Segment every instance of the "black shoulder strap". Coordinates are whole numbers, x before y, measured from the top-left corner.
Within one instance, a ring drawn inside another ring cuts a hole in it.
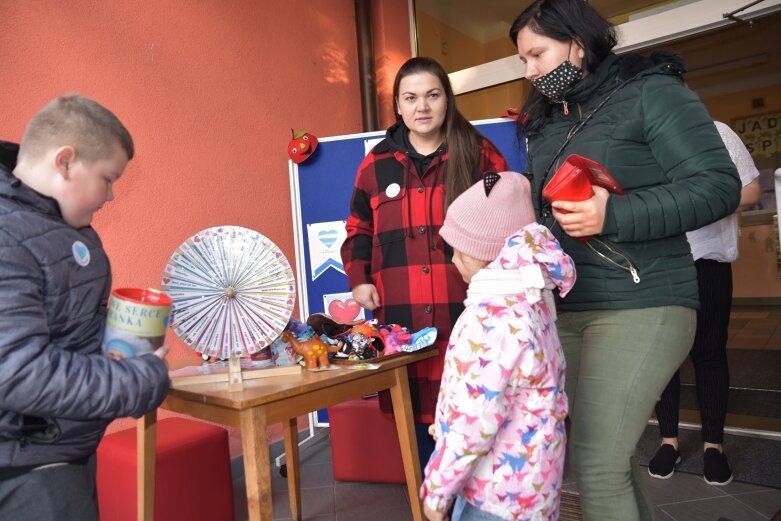
[[[545,178],[547,178],[551,168],[562,154],[564,150],[574,137],[599,110],[611,99],[614,94],[620,90],[627,84],[637,78],[638,74],[623,81],[605,96],[601,102],[574,127],[570,130],[566,139],[554,156],[545,171]]]

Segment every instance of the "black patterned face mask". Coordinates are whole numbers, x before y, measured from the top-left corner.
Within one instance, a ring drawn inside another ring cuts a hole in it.
[[[578,81],[583,77],[583,70],[575,65],[568,59],[548,73],[531,81],[532,85],[542,94],[554,102],[562,102],[564,94]]]

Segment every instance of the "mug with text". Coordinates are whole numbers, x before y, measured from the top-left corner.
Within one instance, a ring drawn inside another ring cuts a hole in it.
[[[155,351],[164,342],[172,300],[165,294],[157,290],[136,288],[120,288],[112,291],[109,301],[108,314],[102,347],[106,355],[112,358],[121,359],[137,356]]]

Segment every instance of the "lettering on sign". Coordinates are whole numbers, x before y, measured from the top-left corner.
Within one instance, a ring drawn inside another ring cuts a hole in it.
[[[756,158],[763,157],[768,158],[781,151],[781,126],[778,121],[781,120],[781,112],[775,112],[762,115],[736,119],[733,123],[732,127],[739,136],[752,156]]]

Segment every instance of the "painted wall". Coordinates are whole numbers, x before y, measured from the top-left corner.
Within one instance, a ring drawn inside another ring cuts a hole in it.
[[[202,0],[197,2],[89,0],[27,0],[23,2],[0,2],[0,61],[3,65],[3,95],[0,99],[0,139],[18,141],[29,118],[50,99],[73,90],[99,101],[117,114],[134,136],[137,155],[115,187],[116,199],[97,215],[94,225],[102,237],[113,266],[114,286],[159,286],[162,270],[169,256],[182,241],[201,229],[218,225],[238,225],[258,230],[276,243],[292,262],[294,257],[287,156],[291,127],[326,136],[360,132],[361,124],[354,0],[305,1],[269,0]],[[396,61],[397,49],[410,46],[406,7],[390,9],[391,0],[375,0],[394,32],[386,38],[385,52]],[[167,342],[172,345],[171,359],[194,355],[170,333]]]
[[[397,0],[372,0],[372,27],[378,100],[379,128],[384,129],[392,125],[396,120],[393,96],[393,83],[397,72],[403,63],[413,56],[414,51],[411,47],[408,3]]]

